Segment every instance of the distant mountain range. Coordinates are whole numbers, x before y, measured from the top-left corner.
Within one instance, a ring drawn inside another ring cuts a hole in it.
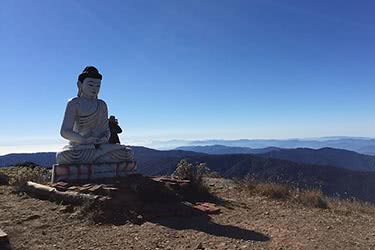
[[[8,166],[17,164],[18,163],[29,162],[33,162],[41,166],[48,167],[52,167],[52,165],[56,163],[56,153],[54,152],[44,152],[40,153],[17,153],[0,156],[0,167]]]
[[[329,166],[334,166],[336,167],[359,171],[375,171],[375,156],[366,155],[347,150],[330,148],[314,149],[305,148],[289,149],[284,149],[272,147],[261,149],[255,149],[243,147],[231,147],[220,145],[214,145],[212,146],[187,146],[176,148],[182,150],[210,154],[256,154],[263,157],[279,159],[291,161],[299,163]]]
[[[205,146],[220,145],[232,147],[243,147],[256,149],[272,147],[289,149],[298,148],[305,148],[318,149],[327,147],[332,148],[343,149],[353,151],[364,154],[375,155],[375,138],[357,137],[321,137],[323,138],[301,139],[272,140],[264,139],[256,139],[222,140],[218,139],[210,140],[202,140],[192,141],[176,140],[154,143],[160,148],[175,148],[183,146]]]
[[[243,147],[231,147],[220,145],[215,145],[211,146],[190,146],[180,147],[175,150],[168,150],[164,151],[152,149],[144,147],[132,147],[140,170],[143,174],[150,175],[156,174],[170,168],[175,167],[179,160],[183,158],[200,155],[211,154],[218,155],[227,154],[255,154],[261,157],[285,160],[303,164],[308,164],[324,166],[331,166],[358,171],[375,171],[375,156],[361,154],[351,151],[331,148],[313,149],[306,148],[288,149],[284,149],[272,147],[260,149],[254,149]],[[43,166],[50,167],[56,163],[55,152],[49,152],[47,153],[37,153],[11,154],[0,156],[0,167],[12,165],[23,162],[33,162]]]
[[[269,180],[277,182],[289,183],[300,187],[319,188],[327,195],[345,197],[355,197],[363,200],[375,202],[375,172],[354,171],[330,166],[323,166],[297,163],[283,160],[263,157],[255,155],[238,154],[234,155],[200,155],[187,157],[188,162],[205,162],[210,169],[219,173],[223,176],[229,178],[241,178],[250,175],[258,179]],[[171,173],[173,169],[169,169],[171,170],[165,173]]]
[[[206,162],[209,168],[227,178],[237,177],[241,178],[247,175],[252,175],[258,178],[289,183],[302,187],[317,187],[321,188],[323,192],[329,195],[338,195],[346,197],[354,197],[375,202],[375,171],[356,171],[345,169],[348,168],[359,170],[374,170],[374,157],[344,150],[326,148],[317,150],[311,149],[273,149],[257,150],[258,154],[212,154],[208,154],[197,152],[178,150],[161,151],[142,147],[132,147],[138,164],[139,172],[146,175],[160,175],[172,173],[175,169],[178,162],[182,159],[186,159],[193,163]],[[36,153],[34,154],[13,154],[0,156],[0,166],[7,166],[22,162],[34,162],[43,166],[52,166],[55,162],[55,153]],[[215,147],[223,152],[223,147]]]
[[[175,149],[179,150],[190,151],[208,154],[261,154],[266,153],[271,151],[280,150],[280,148],[275,147],[271,147],[256,149],[251,148],[247,147],[233,147],[221,145],[212,145],[208,146],[182,146]]]

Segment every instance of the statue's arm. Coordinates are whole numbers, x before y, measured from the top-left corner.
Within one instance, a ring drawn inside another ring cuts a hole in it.
[[[108,109],[106,104],[103,100],[102,102],[103,108],[103,118],[104,116],[105,120],[103,120],[104,125],[106,129],[105,129],[104,133],[103,133],[101,138],[99,138],[96,142],[97,144],[108,143],[110,136],[110,130],[108,122]]]
[[[122,130],[120,126],[118,125],[116,125],[116,131],[118,134],[123,132],[122,131]]]
[[[75,116],[77,113],[77,103],[76,103],[72,100],[70,101],[69,101],[66,108],[62,125],[60,132],[61,136],[66,139],[73,142],[81,144],[81,143],[85,143],[85,138],[78,133],[73,131],[74,122],[75,120]]]

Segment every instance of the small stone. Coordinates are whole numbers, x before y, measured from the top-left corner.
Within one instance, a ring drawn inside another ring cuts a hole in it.
[[[27,217],[24,221],[34,220],[39,218],[42,216],[35,214],[33,215],[31,215]]]
[[[0,241],[4,241],[2,240],[6,241],[7,239],[7,234],[3,231],[0,229]]]
[[[65,213],[72,213],[74,210],[74,206],[72,205],[66,205],[59,209],[60,212]]]
[[[329,229],[333,229],[332,228],[331,226],[327,226],[328,231]]]
[[[202,244],[203,243],[199,243],[196,247],[195,249],[203,249],[204,250],[205,249]]]

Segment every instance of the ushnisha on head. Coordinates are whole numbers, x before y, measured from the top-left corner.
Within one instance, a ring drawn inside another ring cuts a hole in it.
[[[77,84],[78,86],[78,97],[85,97],[91,99],[97,99],[100,88],[102,77],[102,76],[97,69],[93,66],[87,66],[80,75],[79,75]]]

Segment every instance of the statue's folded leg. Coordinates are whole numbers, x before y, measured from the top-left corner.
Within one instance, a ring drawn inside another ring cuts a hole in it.
[[[133,161],[133,153],[131,149],[122,145],[104,144],[97,148],[93,148],[87,149],[89,148],[79,149],[67,149],[63,151],[57,153],[56,158],[58,164],[80,164],[103,163],[116,163],[128,161]]]
[[[68,150],[60,152],[57,153],[56,158],[57,164],[80,164],[93,163],[95,159],[96,154],[96,150],[94,149],[87,149],[83,150]]]
[[[95,162],[101,163],[110,162],[118,162],[133,161],[134,157],[133,158],[133,153],[131,149],[126,147],[124,147],[122,148],[107,152],[106,153],[99,156],[95,159]]]

